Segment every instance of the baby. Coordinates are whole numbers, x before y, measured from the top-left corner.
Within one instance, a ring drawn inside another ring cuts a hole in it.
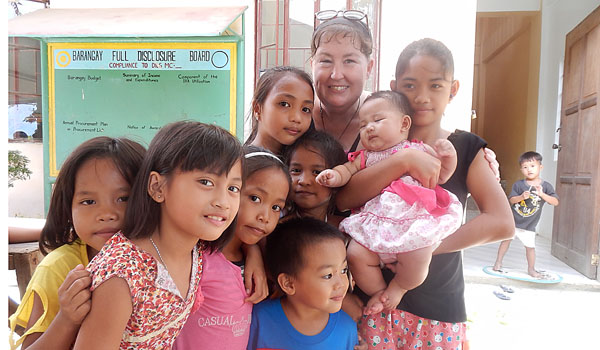
[[[438,186],[433,189],[426,188],[410,176],[406,175],[393,182],[376,197],[367,202],[360,210],[341,222],[340,230],[347,233],[353,238],[348,247],[348,257],[350,268],[358,286],[371,297],[364,312],[369,314],[396,307],[407,290],[413,289],[422,283],[427,275],[432,253],[440,241],[460,227],[462,219],[462,205],[453,194]],[[345,185],[356,172],[407,148],[425,151],[440,159],[442,163],[438,183],[444,183],[452,176],[457,164],[456,150],[448,139],[437,139],[433,148],[421,142],[407,140],[411,123],[409,115],[410,105],[405,96],[392,91],[379,91],[368,97],[359,111],[361,144],[367,149],[349,154],[349,162],[321,172],[316,180],[323,186],[336,187]],[[380,263],[391,265],[396,264],[394,278],[387,287],[380,269]]]

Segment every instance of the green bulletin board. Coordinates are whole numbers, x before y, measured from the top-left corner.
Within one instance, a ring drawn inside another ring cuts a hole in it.
[[[236,43],[220,42],[207,43],[191,42],[61,42],[48,44],[48,123],[49,175],[55,177],[66,156],[82,142],[95,136],[129,137],[147,145],[160,127],[170,122],[185,119],[217,124],[235,134],[241,123],[237,123],[237,58]]]

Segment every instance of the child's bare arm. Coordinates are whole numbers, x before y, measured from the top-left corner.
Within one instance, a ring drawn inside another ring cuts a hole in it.
[[[539,185],[534,187],[535,191],[535,193],[541,197],[541,198],[549,204],[554,206],[558,206],[559,202],[558,198],[549,195],[544,192],[542,187],[543,186]]]
[[[118,349],[124,331],[132,313],[132,306],[129,288],[126,281],[120,278],[113,277],[98,286],[92,293],[92,304],[90,312],[82,324],[77,337],[74,348],[75,350],[82,349],[90,350],[103,349]]]
[[[248,296],[245,301],[255,304],[266,298],[268,294],[268,289],[266,275],[261,251],[257,244],[249,245],[244,245],[245,256],[244,282]]]
[[[352,176],[353,175],[360,170],[361,159],[362,155],[359,155],[353,160],[337,166],[332,169],[327,169],[320,172],[316,179],[316,180],[320,185],[330,187],[339,187],[343,186],[348,183]]]
[[[507,239],[514,235],[514,220],[505,195],[484,157],[484,152],[480,150],[469,167],[467,178],[467,186],[481,212],[477,217],[462,226],[453,234],[445,238],[435,252],[437,254],[457,251],[469,247]]]
[[[523,200],[525,200],[530,197],[530,192],[528,191],[524,191],[521,195],[510,197],[509,200],[510,204],[515,204]]]
[[[89,274],[82,265],[78,265],[68,274],[63,283],[58,290],[60,308],[58,313],[47,329],[44,333],[34,333],[27,336],[23,342],[22,349],[70,349],[77,335],[80,325],[89,311],[91,303],[90,299],[91,295],[89,288],[91,281]],[[38,295],[34,292],[34,303],[28,324],[28,328],[32,327],[42,315],[44,311],[41,300]]]

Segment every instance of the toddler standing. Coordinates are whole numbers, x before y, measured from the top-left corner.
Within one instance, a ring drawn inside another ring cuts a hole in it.
[[[543,206],[546,202],[551,205],[556,206],[559,204],[559,199],[551,184],[541,179],[540,174],[543,168],[542,163],[542,155],[536,152],[530,151],[522,154],[519,159],[520,169],[525,178],[514,183],[509,198],[515,223],[515,236],[521,240],[525,247],[528,266],[528,274],[535,278],[542,278],[545,276],[535,269],[535,229],[540,219]],[[493,269],[497,271],[501,271],[503,258],[509,248],[512,238],[501,242]]]

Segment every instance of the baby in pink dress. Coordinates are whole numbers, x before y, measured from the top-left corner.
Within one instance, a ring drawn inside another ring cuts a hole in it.
[[[340,223],[340,230],[349,234],[353,238],[348,247],[348,259],[351,271],[359,287],[371,296],[364,313],[369,314],[396,307],[405,293],[421,284],[426,278],[432,253],[440,241],[458,229],[462,221],[462,206],[456,196],[438,185],[433,189],[425,188],[408,174],[391,183],[381,194],[370,200],[359,210]],[[407,148],[415,149],[430,153],[440,159],[441,167],[438,184],[446,182],[453,175],[457,162],[456,150],[448,139],[437,139],[433,148],[421,142],[407,140],[412,120],[407,114],[411,107],[405,96],[391,91],[381,91],[373,94],[366,99],[359,112],[361,143],[366,149],[349,154],[349,162],[321,172],[316,180],[323,186],[338,187],[345,185],[355,173]],[[380,264],[395,265],[395,276],[388,286],[385,282],[380,269]]]

